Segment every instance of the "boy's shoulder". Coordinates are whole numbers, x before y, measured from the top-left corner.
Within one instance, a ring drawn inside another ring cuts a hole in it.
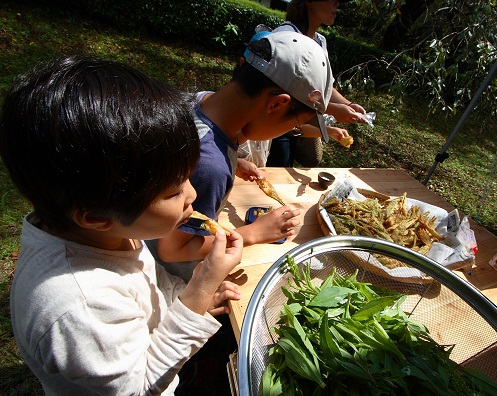
[[[201,143],[201,150],[204,152],[207,146],[206,141],[212,141],[224,152],[229,147],[236,151],[238,147],[228,136],[204,111],[201,104],[202,99],[207,95],[214,94],[215,96],[215,93],[211,91],[204,91],[197,93],[196,103],[192,111],[192,115],[194,120]]]
[[[11,289],[11,311],[20,320],[36,323],[41,331],[45,330],[65,315],[84,315],[83,306],[114,306],[123,300],[123,296],[129,296],[134,300],[140,293],[147,294],[150,288],[149,279],[156,279],[154,259],[148,250],[143,248],[135,251],[115,251],[100,249],[75,243],[42,231],[25,218],[21,235],[21,251]]]
[[[35,214],[30,214],[24,219],[21,235],[21,251],[19,258],[13,286],[30,290],[41,293],[50,293],[53,288],[58,292],[74,292],[84,294],[90,289],[104,288],[113,282],[121,283],[123,275],[138,273],[142,271],[155,271],[155,262],[149,251],[141,249],[133,251],[117,251],[102,249],[76,243],[62,237],[53,235],[40,229]],[[39,284],[43,284],[43,289],[37,288]]]

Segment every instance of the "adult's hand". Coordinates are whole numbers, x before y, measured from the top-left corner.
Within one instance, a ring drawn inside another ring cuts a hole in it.
[[[364,123],[365,121],[357,115],[357,113],[366,114],[366,112],[364,108],[358,104],[354,103],[348,105],[340,103],[330,103],[328,107],[328,112],[335,117],[338,123],[351,123],[360,122]]]

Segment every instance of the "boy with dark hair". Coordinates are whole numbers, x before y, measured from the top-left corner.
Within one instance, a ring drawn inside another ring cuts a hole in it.
[[[280,135],[294,127],[298,133],[299,127],[314,117],[318,117],[322,133],[327,134],[322,115],[330,99],[333,80],[328,58],[316,42],[306,36],[293,32],[270,33],[250,42],[247,51],[235,69],[231,81],[216,92],[200,92],[197,96],[197,101],[193,114],[200,138],[201,156],[191,180],[200,197],[193,203],[194,209],[214,219],[224,207],[236,175],[245,179],[254,180],[259,174],[256,166],[246,161],[238,159],[237,146],[247,140],[267,140]],[[163,260],[168,270],[187,280],[190,275],[184,262],[190,261],[190,270],[210,251],[212,240],[198,225],[191,221],[174,232],[174,238],[147,242],[153,252],[156,248],[158,258]],[[253,223],[236,229],[243,237],[245,246],[261,243],[270,243],[295,234],[294,228],[300,223],[297,217],[301,212],[284,205],[259,218]]]
[[[92,58],[68,57],[50,63],[16,80],[7,94],[0,115],[0,154],[16,186],[33,204],[35,210],[24,218],[21,240],[21,250],[11,290],[11,311],[13,331],[23,358],[41,382],[47,395],[116,394],[173,394],[178,382],[177,373],[186,361],[221,327],[213,316],[228,312],[224,301],[239,298],[236,285],[224,279],[240,261],[243,241],[238,233],[217,232],[210,252],[196,268],[188,285],[156,264],[142,239],[168,238],[178,226],[187,222],[193,210],[191,205],[197,194],[188,180],[199,159],[199,140],[191,115],[191,98],[168,85],[154,80],[126,65]]]

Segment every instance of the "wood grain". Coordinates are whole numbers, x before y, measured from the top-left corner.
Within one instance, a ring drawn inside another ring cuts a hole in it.
[[[241,300],[230,302],[231,313],[230,318],[236,334],[240,334],[244,314],[252,293],[260,279],[271,265],[289,251],[303,243],[324,236],[316,214],[317,204],[321,196],[326,190],[319,185],[317,176],[320,171],[330,172],[336,177],[344,176],[349,177],[356,187],[374,191],[390,196],[398,196],[406,192],[407,196],[442,208],[450,212],[455,208],[401,169],[337,168],[320,168],[306,169],[284,168],[261,168],[261,173],[274,187],[284,202],[292,208],[299,208],[301,212],[300,217],[301,224],[295,229],[297,234],[282,244],[263,244],[244,247],[242,262],[238,268],[244,271],[243,276],[236,282],[240,284]],[[471,228],[475,233],[479,251],[470,274],[458,270],[454,272],[477,288],[493,302],[497,303],[497,271],[487,263],[497,252],[497,237],[470,219]],[[262,192],[256,184],[236,178],[235,183],[227,204],[219,217],[219,223],[227,227],[236,228],[244,224],[246,211],[253,206],[269,206],[278,207],[277,203]],[[460,212],[461,219],[464,214]]]

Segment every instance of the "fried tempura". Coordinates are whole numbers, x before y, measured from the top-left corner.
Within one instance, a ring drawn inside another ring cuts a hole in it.
[[[273,186],[268,182],[266,178],[262,177],[264,178],[256,180],[257,183],[260,189],[268,196],[272,198],[278,202],[282,205],[286,205],[278,195]]]
[[[194,211],[190,217],[191,218],[202,220],[205,221],[201,224],[201,228],[202,228],[209,232],[210,234],[215,235],[218,230],[224,230],[225,234],[230,237],[231,233],[231,232],[222,226],[214,220],[203,214],[199,212],[195,211]]]
[[[445,239],[436,230],[436,216],[430,216],[429,212],[422,213],[420,206],[412,205],[408,210],[406,192],[401,196],[385,200],[379,200],[375,198],[368,198],[363,201],[352,200],[347,198],[342,202],[335,197],[330,197],[321,204],[331,216],[337,234],[345,234],[370,236],[387,240],[415,250],[422,254],[427,254],[434,243]],[[380,262],[387,267],[404,266],[397,260],[382,257],[377,257]]]
[[[346,148],[350,148],[350,147],[354,142],[354,140],[352,136],[347,136],[341,139],[340,139],[339,143]]]

